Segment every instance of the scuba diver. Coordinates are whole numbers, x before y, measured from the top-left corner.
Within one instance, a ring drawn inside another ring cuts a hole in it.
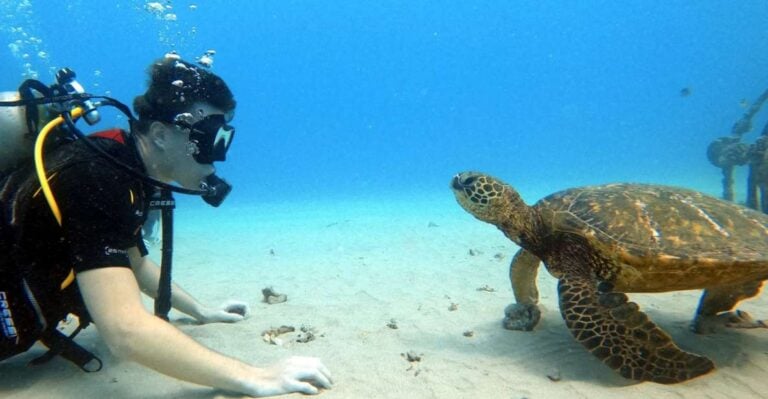
[[[0,141],[15,142],[16,138],[4,139],[2,135],[36,136],[34,164],[28,159],[8,160],[3,153],[2,167],[10,169],[0,174],[0,338],[0,361],[26,351],[38,340],[49,348],[49,352],[31,362],[38,365],[59,354],[87,371],[99,371],[102,361],[73,341],[73,336],[92,321],[112,353],[177,379],[253,396],[265,396],[296,392],[315,394],[332,386],[330,373],[318,358],[292,356],[272,366],[256,367],[206,348],[166,321],[170,306],[202,323],[237,322],[248,316],[248,305],[235,301],[221,308],[206,307],[170,280],[170,268],[160,267],[149,258],[141,233],[151,206],[174,205],[170,191],[200,195],[210,204],[217,207],[232,187],[215,175],[214,162],[224,161],[235,131],[230,125],[236,103],[226,83],[213,73],[170,54],[150,65],[148,90],[134,99],[133,108],[139,118],[134,118],[126,106],[111,98],[86,95],[70,70],[62,68],[51,91],[38,82],[19,90],[16,102],[0,97]],[[111,129],[83,137],[73,122],[79,117],[92,124],[98,121],[98,106],[112,105],[128,115],[131,130]],[[80,325],[71,336],[65,336],[56,326],[69,315],[76,315]],[[157,317],[148,312],[141,300],[141,292],[163,303]],[[29,86],[42,93],[30,96]],[[163,218],[163,240],[167,237]],[[169,247],[163,244],[163,256]]]

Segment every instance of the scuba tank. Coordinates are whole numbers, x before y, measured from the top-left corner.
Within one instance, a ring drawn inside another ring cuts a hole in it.
[[[29,134],[27,119],[29,106],[21,105],[15,106],[4,106],[0,107],[0,171],[4,171],[30,160],[33,156],[33,149],[36,135]],[[49,120],[48,113],[44,105],[30,105],[35,108],[38,116],[34,122],[37,125],[43,124]],[[21,101],[21,95],[17,92],[0,92],[0,102],[17,102]]]
[[[65,67],[56,72],[56,84],[49,87],[36,80],[27,80],[22,83],[17,92],[0,92],[0,127],[0,171],[8,170],[32,158],[34,145],[40,128],[52,120],[58,115],[80,106],[83,110],[82,118],[90,125],[94,125],[100,121],[100,116],[93,102],[88,99],[81,100],[77,96],[86,94],[84,88],[76,79],[75,71]],[[58,96],[60,101],[46,100]]]

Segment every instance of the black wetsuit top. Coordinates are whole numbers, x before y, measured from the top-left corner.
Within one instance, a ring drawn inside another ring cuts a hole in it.
[[[25,276],[48,321],[54,322],[73,309],[82,308],[82,301],[75,282],[62,291],[61,285],[73,269],[77,273],[92,269],[112,266],[130,267],[127,249],[137,246],[143,256],[147,253],[141,234],[141,226],[146,218],[150,187],[90,148],[81,140],[62,145],[46,155],[46,167],[51,189],[61,212],[63,224],[59,226],[42,192],[34,169],[29,167],[13,172],[0,187],[0,209],[3,221],[2,251],[13,255],[0,264],[12,259],[13,264],[3,267],[15,267],[15,271]],[[133,142],[120,130],[114,129],[87,138],[124,163],[144,173],[144,168]]]

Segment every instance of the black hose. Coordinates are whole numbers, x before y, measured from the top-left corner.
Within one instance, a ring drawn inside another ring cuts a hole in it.
[[[166,190],[161,191],[159,206],[162,213],[162,243],[161,268],[156,299],[154,304],[155,310],[155,315],[167,321],[169,320],[168,315],[172,306],[171,302],[172,272],[173,238],[173,210],[175,206],[175,202],[170,191]]]

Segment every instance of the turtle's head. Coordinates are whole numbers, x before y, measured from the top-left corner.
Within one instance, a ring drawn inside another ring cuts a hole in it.
[[[493,177],[482,173],[474,172],[463,172],[454,176],[451,182],[451,187],[459,204],[468,212],[478,219],[495,225],[511,238],[516,241],[522,231],[528,223],[528,207],[522,200],[517,192],[512,187]]]

